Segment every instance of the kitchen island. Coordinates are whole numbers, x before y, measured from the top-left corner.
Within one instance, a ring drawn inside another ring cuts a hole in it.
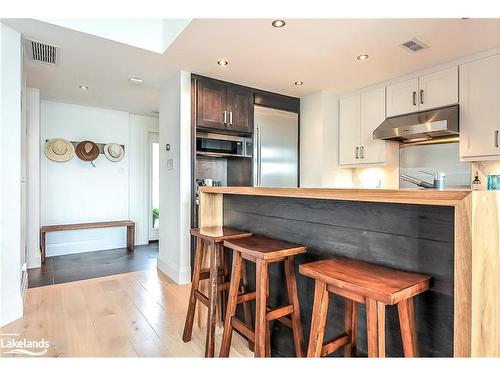
[[[205,187],[200,190],[199,226],[223,225],[301,244],[308,246],[308,253],[296,258],[296,265],[334,256],[345,256],[399,269],[433,276],[432,288],[415,299],[417,332],[421,355],[435,357],[460,356],[500,356],[500,281],[499,220],[500,192],[488,192],[412,190],[308,189],[230,187]],[[298,286],[305,337],[307,342],[312,308],[313,280],[298,276]],[[293,356],[293,341],[287,328],[276,323],[271,327],[273,356]],[[387,356],[402,356],[402,351],[396,309],[387,308]],[[334,296],[330,304],[326,337],[341,333],[343,326],[343,300]],[[277,266],[270,269],[271,304],[278,306],[285,302],[283,271]],[[364,308],[359,310],[358,354],[366,354],[366,329]],[[255,276],[253,268],[249,267],[251,287]]]

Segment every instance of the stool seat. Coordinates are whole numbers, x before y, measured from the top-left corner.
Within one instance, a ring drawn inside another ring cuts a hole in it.
[[[299,270],[300,273],[309,277],[320,280],[329,285],[375,299],[389,305],[393,305],[404,299],[410,298],[429,288],[429,285],[431,277],[427,276],[398,270],[353,259],[338,257],[300,265]]]
[[[297,255],[306,252],[306,247],[285,241],[273,239],[259,235],[254,235],[250,237],[238,239],[229,239],[224,241],[224,246],[228,247],[240,252],[243,256],[246,255],[256,258],[268,260],[278,259],[284,257]]]
[[[248,237],[252,235],[252,233],[221,226],[213,226],[207,227],[195,228],[191,229],[191,235],[215,243],[219,243],[225,240],[236,239]]]

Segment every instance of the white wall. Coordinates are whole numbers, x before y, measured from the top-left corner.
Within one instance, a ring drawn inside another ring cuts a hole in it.
[[[160,221],[160,248],[158,262],[159,269],[176,282],[182,284],[190,282],[190,233],[191,175],[191,90],[190,73],[180,71],[173,76],[161,87],[160,100]],[[170,151],[166,151],[165,144],[170,144]],[[168,163],[172,163],[171,168]]]
[[[301,98],[300,139],[300,187],[352,187],[352,174],[350,169],[340,168],[338,162],[339,156],[338,152],[339,136],[338,113],[338,95],[328,91],[320,91]]]
[[[340,166],[339,161],[339,95],[331,91],[320,91],[301,98],[301,146],[300,150],[301,162],[301,187],[359,188],[398,188],[399,170],[399,162],[395,149],[397,144],[386,142],[387,154],[386,164],[381,165],[367,166],[355,168],[345,168]]]
[[[0,23],[0,181],[0,320],[0,327],[22,316],[23,310],[21,290],[21,194],[21,72],[22,67],[21,54],[21,37],[19,33]]]
[[[147,203],[145,188],[141,183],[147,180],[147,170],[144,160],[147,156],[143,142],[148,131],[141,126],[154,127],[155,118],[142,120],[140,116],[132,116],[125,112],[61,103],[42,101],[41,106],[40,156],[41,160],[41,225],[131,219],[136,221],[137,230],[136,244],[148,243],[144,236],[145,216],[144,207]],[[47,255],[50,256],[125,247],[126,243],[125,228],[106,228],[88,230],[48,233],[47,238]],[[125,156],[120,162],[111,162],[102,153],[94,162],[96,167],[75,157],[68,162],[60,163],[49,161],[43,152],[45,139],[60,137],[73,141],[91,140],[97,143],[115,142],[125,146]]]
[[[40,238],[39,234],[40,222],[40,90],[33,88],[28,88],[26,94],[26,106],[28,134],[28,178],[27,182],[28,194],[28,224],[27,235],[28,257],[28,268],[40,267],[41,261],[40,250]]]

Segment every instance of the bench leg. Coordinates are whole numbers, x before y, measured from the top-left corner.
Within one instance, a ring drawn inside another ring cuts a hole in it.
[[[128,250],[133,252],[135,249],[135,224],[132,224],[134,225],[127,226],[127,246]]]
[[[232,323],[232,319],[236,312],[238,293],[240,283],[242,263],[242,258],[240,253],[236,251],[233,251],[233,256],[232,271],[226,311],[224,319],[224,328],[219,357],[228,357],[229,355],[233,330]]]
[[[418,342],[416,334],[416,330],[414,312],[414,308],[413,299],[411,298],[409,299],[403,300],[397,304],[398,308],[398,312],[403,346],[404,356],[407,357],[419,357]]]
[[[368,347],[368,357],[385,357],[385,305],[381,302],[371,299],[367,299],[366,304],[367,325]]]
[[[344,351],[344,357],[351,357],[356,355],[357,333],[357,319],[358,303],[349,299],[345,298],[345,306],[344,327],[346,332],[350,332],[351,336],[351,342],[345,346]]]
[[[314,298],[312,315],[311,328],[308,348],[307,357],[321,357],[321,354],[323,345],[324,333],[328,309],[329,299],[328,291],[326,289],[326,285],[323,281],[316,280],[315,283]]]
[[[190,295],[188,304],[188,308],[183,334],[183,341],[188,343],[191,339],[197,301],[195,295],[195,291],[199,288],[200,280],[200,276],[203,257],[204,244],[201,238],[197,238],[197,243],[192,280]]]
[[[46,261],[46,232],[40,232],[40,239],[41,257],[41,262],[43,265]]]

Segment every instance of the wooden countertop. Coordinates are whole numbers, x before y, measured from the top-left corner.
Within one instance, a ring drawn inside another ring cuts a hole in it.
[[[247,195],[300,198],[354,201],[394,203],[448,206],[455,206],[460,203],[463,199],[470,195],[472,191],[464,190],[449,190],[441,191],[429,189],[428,190],[408,189],[397,190],[379,189],[337,189],[315,188],[277,188],[255,187],[202,187],[199,191],[203,193],[216,194]]]

